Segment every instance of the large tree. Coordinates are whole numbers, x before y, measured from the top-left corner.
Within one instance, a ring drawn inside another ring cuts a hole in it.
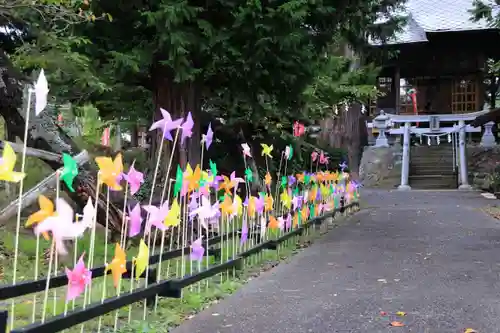
[[[135,86],[138,94],[148,90],[152,97],[156,117],[161,106],[177,117],[192,111],[196,124],[200,123],[202,108],[225,120],[226,126],[247,136],[256,134],[256,128],[266,132],[277,125],[290,128],[291,120],[303,118],[305,100],[302,93],[316,76],[328,47],[340,40],[359,46],[365,44],[368,36],[381,33],[382,26],[373,24],[377,17],[390,11],[399,4],[399,0],[317,1],[296,0],[290,1],[250,1],[218,0],[207,1],[167,0],[131,1],[100,0],[92,2],[96,13],[107,12],[113,17],[113,22],[99,22],[84,32],[94,42],[85,49],[96,61],[102,72],[115,79],[116,86],[123,89],[114,91],[128,101]],[[198,126],[186,154],[181,153],[180,160],[196,162],[199,157],[200,128]],[[144,115],[153,114],[150,110],[144,110]],[[108,104],[112,112],[113,104]],[[104,96],[96,95],[97,100]],[[391,21],[384,26],[391,26]]]

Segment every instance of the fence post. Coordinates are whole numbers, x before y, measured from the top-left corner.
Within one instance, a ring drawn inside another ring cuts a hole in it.
[[[4,310],[6,311],[0,311],[0,332],[7,332],[8,315],[8,311]]]

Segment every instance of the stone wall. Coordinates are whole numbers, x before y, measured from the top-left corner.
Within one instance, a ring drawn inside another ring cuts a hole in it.
[[[489,148],[484,148],[477,145],[467,145],[468,165],[469,181],[471,185],[478,189],[485,190],[489,190],[492,185],[490,175],[494,173],[495,167],[500,164],[500,146]]]
[[[402,146],[398,144],[394,145],[395,146],[377,148],[372,146],[368,146],[364,148],[360,166],[360,180],[363,185],[367,187],[390,188],[395,188],[400,184],[401,178],[402,152]]]

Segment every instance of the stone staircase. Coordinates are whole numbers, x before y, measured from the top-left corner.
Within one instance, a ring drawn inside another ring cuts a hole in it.
[[[409,185],[414,189],[457,189],[457,172],[453,172],[453,153],[451,144],[442,144],[429,146],[425,145],[411,147],[410,156],[410,162]]]

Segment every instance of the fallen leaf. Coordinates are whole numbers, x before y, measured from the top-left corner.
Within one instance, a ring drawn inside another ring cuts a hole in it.
[[[390,323],[390,326],[397,327],[401,327],[406,326],[402,323],[397,321],[394,321]]]
[[[385,279],[379,279],[376,281],[383,283],[387,283],[387,280]]]
[[[212,316],[218,316],[221,314],[217,313],[212,313]]]
[[[395,313],[397,314],[395,315],[400,316],[406,316],[406,312],[400,311],[399,311]]]
[[[464,333],[479,333],[477,331],[471,328],[467,328]]]

